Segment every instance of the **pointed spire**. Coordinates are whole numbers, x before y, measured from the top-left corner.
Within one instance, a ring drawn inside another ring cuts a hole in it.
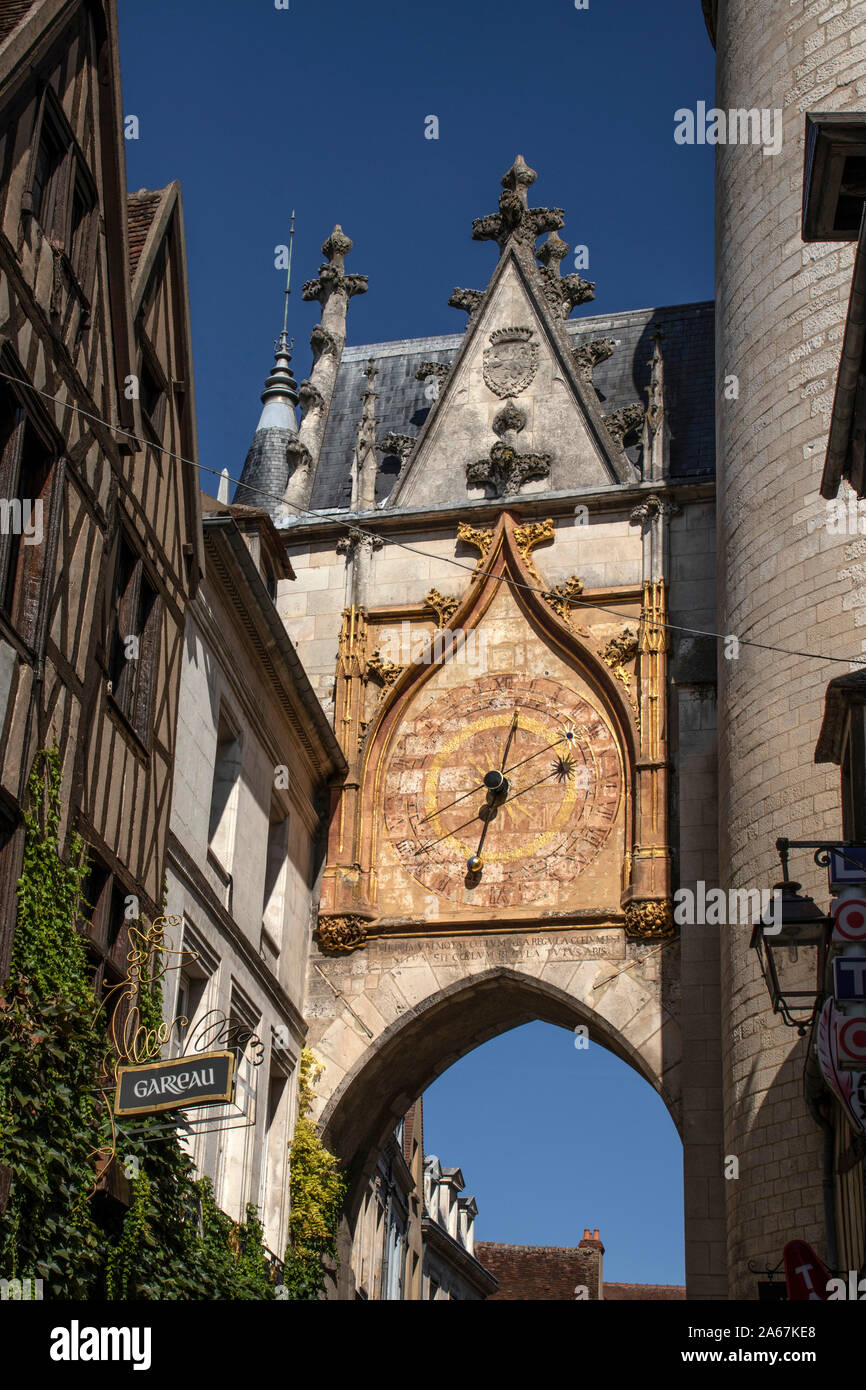
[[[221,472],[218,487],[217,498],[217,502],[229,504],[229,477],[228,468],[225,466]]]
[[[310,344],[313,354],[313,364],[309,379],[302,383],[300,390],[303,413],[297,440],[289,445],[289,456],[294,466],[284,493],[285,505],[294,510],[304,510],[309,504],[315,480],[315,472],[346,337],[346,320],[349,301],[355,296],[367,292],[367,277],[345,272],[345,259],[354,244],[338,223],[322,245],[322,253],[327,259],[319,268],[318,278],[304,283],[302,294],[303,301],[319,301],[322,317],[311,333]]]
[[[287,274],[282,331],[274,344],[275,363],[266,381],[262,399],[264,408],[257,428],[285,428],[297,434],[297,422],[295,411],[298,401],[298,386],[291,369],[291,351],[293,340],[289,341],[287,329],[291,281],[295,215],[294,209],[291,216]]]
[[[261,399],[263,407],[235,494],[236,503],[263,507],[277,518],[283,509],[277,499],[283,494],[288,479],[289,465],[287,450],[297,440],[298,428],[296,413],[299,397],[298,385],[291,368],[293,340],[288,338],[288,322],[295,216],[294,210],[291,216],[288,262],[282,330],[274,345],[274,364],[266,380]]]

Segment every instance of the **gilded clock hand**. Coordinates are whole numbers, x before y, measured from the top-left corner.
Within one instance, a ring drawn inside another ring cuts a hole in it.
[[[504,775],[508,754],[518,725],[519,709],[515,709],[502,757],[499,769],[490,771],[484,777],[483,782],[486,787],[496,794],[507,792],[508,783]]]
[[[494,808],[501,803],[507,795],[509,785],[504,773],[508,755],[518,725],[519,709],[515,709],[498,770],[494,769],[485,774],[481,787],[475,787],[473,791],[480,790],[482,786],[488,788],[488,809],[490,813],[485,819],[478,847],[475,854],[468,861],[470,872],[475,872],[480,865],[480,856]],[[420,848],[425,850],[474,823],[476,818]],[[465,799],[465,795],[434,813],[438,814]]]
[[[503,752],[499,769],[490,770],[483,779],[484,784],[489,790],[489,806],[475,854],[468,859],[467,864],[470,873],[477,873],[482,866],[481,852],[488,829],[495,812],[495,807],[507,797],[509,783],[504,774],[509,751],[518,725],[519,709],[515,708],[510,728]]]
[[[419,826],[450,809],[486,786],[490,786],[486,778],[497,774],[487,773],[484,781],[474,786],[450,803],[438,808],[428,815],[421,818],[414,823]],[[539,750],[511,766],[511,772],[549,751],[557,747],[564,741],[569,741],[569,735],[565,732],[557,741],[550,745],[546,745]],[[448,838],[444,836],[440,838]]]
[[[561,764],[563,760],[559,761],[548,774],[541,778],[520,788],[510,796],[507,795],[508,787],[507,779],[504,779],[505,794],[499,805],[509,805],[520,796],[554,777],[562,779],[563,774]],[[467,862],[470,873],[478,873],[483,866],[481,852],[490,822],[493,818],[492,813],[485,821],[478,847],[475,854]],[[555,747],[566,738],[565,734],[558,742],[550,747]]]
[[[428,850],[445,840],[457,836],[462,830],[466,829],[477,822],[477,815],[470,820],[463,823],[433,840],[417,847],[420,853]],[[559,777],[561,775],[558,766],[544,777],[522,787],[498,804],[501,805],[509,804],[514,800],[525,792],[555,776]],[[558,740],[557,743],[548,746],[541,750],[541,752],[549,752],[551,748],[555,748],[562,740]],[[530,761],[530,758],[523,761],[526,762]],[[533,757],[538,756],[534,753]],[[518,764],[514,766],[519,766],[522,764]],[[484,834],[486,834],[486,825]]]

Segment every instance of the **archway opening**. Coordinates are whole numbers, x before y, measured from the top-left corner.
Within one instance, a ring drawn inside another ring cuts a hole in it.
[[[682,1147],[674,1122],[659,1095],[632,1067],[582,1033],[534,1021],[502,1034],[466,1055],[438,1078],[423,1096],[424,1151],[444,1165],[459,1165],[465,1184],[463,1199],[475,1198],[474,1242],[481,1262],[494,1262],[486,1246],[520,1247],[513,1259],[532,1269],[532,1248],[576,1248],[586,1230],[599,1230],[604,1247],[603,1276],[609,1298],[624,1286],[681,1286],[685,1284]]]

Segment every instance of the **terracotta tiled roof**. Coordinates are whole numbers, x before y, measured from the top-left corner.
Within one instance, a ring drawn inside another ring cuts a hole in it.
[[[490,1296],[491,1301],[575,1301],[577,1286],[585,1286],[591,1301],[597,1301],[601,1251],[603,1247],[600,1241],[590,1243],[590,1247],[533,1247],[484,1242],[475,1242],[475,1256],[494,1276],[499,1286],[497,1291]]]
[[[640,1300],[659,1301],[686,1300],[686,1291],[684,1286],[610,1283],[604,1282],[604,1301],[621,1301]]]
[[[601,1256],[604,1250],[598,1231],[587,1231],[578,1247],[530,1247],[476,1241],[475,1256],[497,1279],[500,1288],[491,1296],[494,1301],[575,1301],[577,1286],[587,1286],[589,1301],[597,1301]],[[602,1298],[606,1301],[662,1301],[685,1300],[686,1292],[683,1286],[610,1283],[604,1280]]]
[[[34,6],[35,0],[0,0],[0,43],[4,42],[9,35],[17,28]]]
[[[127,196],[128,222],[128,239],[130,263],[130,277],[134,277],[149,230],[164,192],[141,190]]]

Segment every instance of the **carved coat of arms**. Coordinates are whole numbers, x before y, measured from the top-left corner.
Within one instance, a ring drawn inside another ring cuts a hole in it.
[[[530,385],[537,371],[538,359],[538,347],[530,341],[533,333],[532,328],[513,327],[496,330],[490,334],[490,345],[483,353],[483,374],[485,382],[489,389],[501,398],[516,396]]]

